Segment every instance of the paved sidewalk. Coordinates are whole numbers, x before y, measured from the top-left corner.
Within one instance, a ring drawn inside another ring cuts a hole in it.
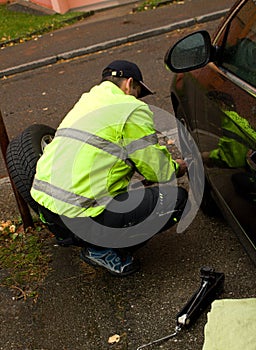
[[[54,63],[60,60],[64,60],[106,49],[115,46],[165,33],[177,29],[191,26],[195,24],[217,19],[224,15],[234,2],[233,0],[218,0],[214,1],[196,0],[187,0],[183,2],[171,3],[153,10],[131,13],[135,6],[134,3],[98,12],[75,24],[47,34],[30,41],[10,47],[3,48],[0,52],[1,57],[0,62],[0,78],[2,77]]]

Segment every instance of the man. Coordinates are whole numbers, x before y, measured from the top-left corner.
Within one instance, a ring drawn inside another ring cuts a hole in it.
[[[139,266],[131,253],[156,233],[171,226],[179,220],[187,200],[187,192],[183,189],[166,185],[160,190],[158,186],[128,190],[128,186],[135,171],[142,175],[147,181],[155,183],[164,183],[183,175],[186,170],[186,163],[180,159],[174,161],[166,148],[158,144],[153,121],[153,114],[147,104],[137,99],[153,93],[143,81],[141,72],[136,64],[123,60],[112,61],[103,71],[101,83],[82,95],[80,99],[60,124],[53,140],[46,148],[37,165],[37,169],[31,192],[32,197],[38,202],[41,215],[55,234],[59,242],[63,239],[63,244],[71,237],[74,244],[82,245],[81,258],[89,264],[103,266],[114,275],[125,276],[137,271]]]

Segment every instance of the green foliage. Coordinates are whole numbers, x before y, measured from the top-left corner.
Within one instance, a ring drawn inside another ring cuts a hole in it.
[[[145,0],[139,7],[138,5],[137,11],[143,11],[151,9],[154,9],[162,5],[164,5],[168,3],[174,2],[174,0],[170,1],[158,0]]]
[[[26,13],[16,12],[8,10],[7,5],[0,5],[0,17],[1,21],[0,32],[0,42],[7,42],[13,40],[19,40],[21,42],[25,40],[31,39],[32,35],[37,35],[57,29],[76,21],[89,15],[81,12],[71,12],[61,15],[60,14],[48,15],[39,16]]]
[[[0,270],[2,271],[4,276],[1,281],[1,285],[7,286],[23,292],[21,296],[34,296],[38,285],[44,278],[49,268],[50,255],[46,249],[45,242],[50,236],[48,231],[39,223],[35,223],[35,228],[30,228],[26,230],[23,230],[23,226],[17,222],[8,221],[0,223]]]

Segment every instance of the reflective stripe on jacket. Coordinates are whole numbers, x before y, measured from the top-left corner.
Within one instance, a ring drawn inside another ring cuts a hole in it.
[[[170,180],[178,169],[178,165],[172,158],[165,146],[159,146],[153,122],[153,115],[147,104],[124,92],[111,82],[104,82],[92,88],[90,92],[83,95],[74,107],[67,115],[59,126],[52,142],[46,147],[44,152],[37,164],[37,169],[31,192],[32,197],[41,205],[56,213],[70,217],[98,216],[106,206],[117,194],[126,191],[131,178],[136,170],[149,181],[158,182],[166,182]]]

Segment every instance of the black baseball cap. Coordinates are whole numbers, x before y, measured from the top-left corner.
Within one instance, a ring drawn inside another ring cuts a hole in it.
[[[116,60],[112,62],[103,70],[102,77],[103,78],[110,76],[120,77],[127,78],[132,78],[140,84],[141,88],[140,98],[150,94],[154,94],[154,93],[143,81],[142,73],[136,64],[125,60]]]

